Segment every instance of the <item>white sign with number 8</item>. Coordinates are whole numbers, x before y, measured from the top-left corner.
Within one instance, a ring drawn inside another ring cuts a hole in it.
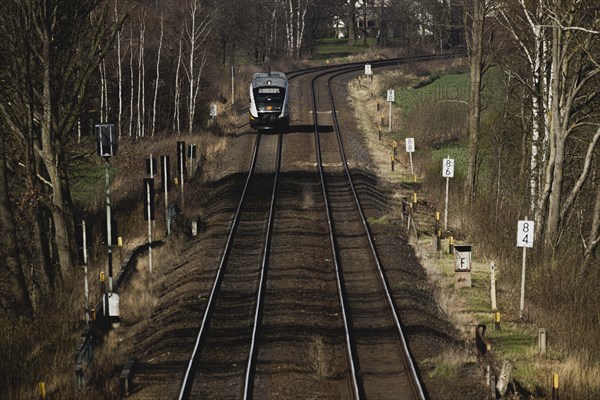
[[[446,178],[454,177],[454,159],[446,158],[443,159],[442,175],[445,179]]]
[[[406,152],[411,153],[415,151],[415,143],[414,138],[406,138],[405,141]]]
[[[532,248],[534,239],[534,221],[520,220],[518,222],[517,245],[519,247],[527,247]]]

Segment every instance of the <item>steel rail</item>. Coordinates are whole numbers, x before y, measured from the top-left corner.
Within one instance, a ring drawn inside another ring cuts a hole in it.
[[[257,339],[259,328],[261,322],[262,311],[264,299],[264,291],[267,274],[268,263],[271,245],[272,233],[277,188],[281,168],[282,150],[282,133],[279,133],[277,151],[277,157],[273,187],[271,198],[267,228],[265,235],[265,246],[263,254],[259,287],[257,298],[257,302],[255,310],[255,317],[252,332],[251,345],[246,370],[244,385],[243,398],[246,400],[252,399],[253,384],[255,373],[257,350]]]
[[[382,268],[380,259],[361,204],[350,171],[346,157],[338,119],[336,113],[335,103],[331,85],[333,79],[348,72],[340,72],[334,74],[329,77],[327,83],[335,131],[339,146],[343,165],[355,202],[358,213],[368,241],[371,254],[376,267],[377,274],[382,288],[384,292],[390,314],[393,318],[397,334],[401,344],[406,365],[410,372],[412,386],[416,396],[421,400],[426,398],[421,380],[416,370],[414,361],[413,361],[402,326],[401,321],[396,309],[387,280]]]
[[[374,68],[381,68],[396,65],[400,65],[435,60],[441,60],[460,57],[466,55],[463,53],[448,53],[450,54],[432,55],[409,56],[380,60],[368,60],[357,62],[341,64],[336,64],[305,68],[286,72],[288,78],[310,73],[326,71],[357,70],[361,70],[367,62]]]
[[[204,341],[211,315],[214,310],[217,294],[223,278],[226,263],[229,257],[235,233],[237,229],[240,219],[242,207],[245,200],[248,187],[256,165],[261,135],[258,133],[255,143],[250,169],[234,216],[234,220],[227,239],[224,252],[219,265],[217,272],[208,300],[207,304],[193,350],[191,354],[181,387],[180,393],[178,398],[181,400],[189,397],[193,382],[193,372],[200,349],[200,345]]]

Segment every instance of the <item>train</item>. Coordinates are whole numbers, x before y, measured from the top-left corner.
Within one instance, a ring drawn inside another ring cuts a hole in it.
[[[288,129],[290,118],[289,97],[289,90],[288,80],[285,74],[281,72],[269,72],[254,73],[249,89],[250,99],[249,115],[250,127],[256,130],[281,129]]]

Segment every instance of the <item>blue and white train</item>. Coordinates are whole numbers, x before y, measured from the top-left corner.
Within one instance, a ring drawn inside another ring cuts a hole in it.
[[[265,129],[288,128],[290,119],[289,112],[289,90],[287,78],[283,72],[269,72],[267,73],[255,73],[249,86],[250,102],[249,112],[250,126],[254,129],[261,130]]]

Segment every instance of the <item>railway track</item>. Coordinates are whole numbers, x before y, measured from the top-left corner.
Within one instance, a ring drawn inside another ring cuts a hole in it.
[[[335,131],[322,135],[318,119],[316,78],[312,81],[313,91],[314,126],[316,138],[319,169],[323,186],[334,266],[338,282],[339,294],[346,336],[349,369],[355,398],[386,398],[425,399],[425,393],[410,354],[400,320],[364,214],[351,176],[346,158],[332,90],[332,80],[345,72],[338,72],[331,74],[325,74],[327,93],[330,102],[331,118]],[[329,159],[323,158],[324,153]]]
[[[411,357],[399,317],[348,167],[331,87],[333,80],[341,75],[362,70],[363,62],[334,68],[314,68],[289,74],[290,80],[312,73],[312,132],[294,135],[257,135],[252,163],[231,227],[179,393],[179,398],[252,398],[303,397],[310,391],[312,396],[346,398],[386,398],[425,399],[426,395]],[[285,143],[297,140],[304,141],[311,134],[315,159],[304,161],[314,167],[299,173],[293,162],[282,168],[282,159],[294,157],[285,153]],[[408,60],[388,60],[372,63],[374,68],[400,64]],[[296,252],[298,261],[288,266],[289,254],[290,250]],[[289,248],[295,237],[301,238],[303,247]],[[288,379],[278,378],[284,371]],[[290,384],[303,388],[297,391]]]
[[[251,167],[241,197],[207,303],[206,308],[180,391],[179,398],[213,398],[217,393],[227,398],[237,398],[240,390],[230,382],[242,382],[244,394],[251,392],[253,365],[257,330],[259,325],[262,294],[266,275],[266,266],[269,249],[271,227],[279,167],[281,159],[281,135],[265,139],[277,140],[275,153],[268,154],[272,146],[259,146],[264,139],[261,135],[257,135]],[[257,171],[261,166],[264,171]]]

